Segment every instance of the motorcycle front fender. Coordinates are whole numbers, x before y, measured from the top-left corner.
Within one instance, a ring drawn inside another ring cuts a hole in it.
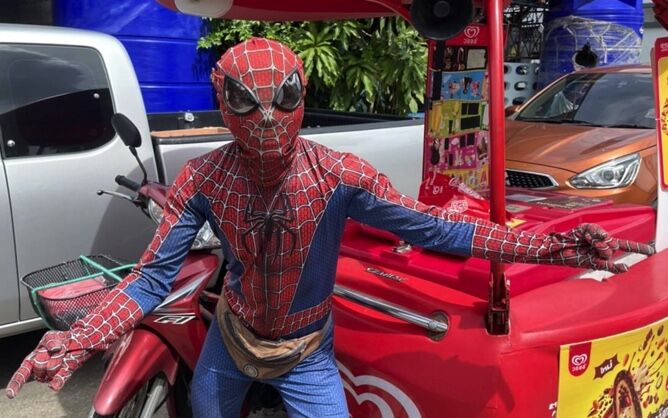
[[[123,336],[117,345],[103,377],[93,402],[93,406],[96,412],[101,415],[112,415],[118,412],[143,385],[158,374],[164,374],[171,386],[174,384],[179,364],[178,357],[159,337],[149,330],[138,328]]]

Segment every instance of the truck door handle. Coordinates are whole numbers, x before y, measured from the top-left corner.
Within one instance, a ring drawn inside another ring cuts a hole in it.
[[[364,306],[384,313],[407,322],[418,326],[434,333],[443,333],[447,332],[449,325],[447,318],[442,319],[437,319],[431,318],[402,307],[372,296],[341,286],[335,284],[333,293],[338,296]]]

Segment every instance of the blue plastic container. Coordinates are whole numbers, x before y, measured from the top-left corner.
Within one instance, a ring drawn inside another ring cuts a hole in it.
[[[72,27],[108,33],[118,38],[124,45],[133,63],[138,78],[147,112],[173,112],[191,110],[210,110],[215,108],[214,95],[209,76],[214,60],[210,53],[198,51],[196,47],[197,40],[203,33],[204,27],[202,19],[173,12],[159,5],[153,0],[120,0],[112,3],[98,0],[53,0],[54,25]]]
[[[642,44],[643,9],[641,0],[551,0],[550,11],[545,14],[543,47],[541,57],[539,82],[540,88],[562,75],[580,68],[576,62],[576,55],[587,43],[596,56],[596,66],[638,63]]]
[[[643,4],[642,0],[550,0],[549,5],[549,10],[545,15],[544,22],[550,22],[558,18],[571,15],[586,18],[618,23],[631,28],[641,37],[644,16],[643,11]]]

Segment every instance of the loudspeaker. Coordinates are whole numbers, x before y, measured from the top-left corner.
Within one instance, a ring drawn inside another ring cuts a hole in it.
[[[453,37],[458,34],[472,21],[474,9],[472,0],[413,0],[410,9],[411,20],[413,25],[421,35],[427,38],[435,40],[445,40]]]

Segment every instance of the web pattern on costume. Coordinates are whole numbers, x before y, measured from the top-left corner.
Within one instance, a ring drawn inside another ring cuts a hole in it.
[[[273,102],[274,96],[286,77],[296,70],[304,84],[304,78],[300,63],[295,55],[280,43],[264,39],[252,39],[230,50],[219,61],[213,75],[213,79],[219,92],[223,91],[224,78],[229,76],[240,82],[253,92],[260,103],[258,109],[242,117],[235,114],[226,106],[223,98],[219,97],[221,109],[226,126],[235,134],[235,140],[241,144],[243,151],[252,162],[258,164],[257,171],[250,175],[261,177],[262,181],[270,181],[278,179],[289,162],[294,148],[294,139],[297,135],[303,118],[304,109],[302,105],[293,111],[287,111],[275,106]]]
[[[155,268],[159,270],[161,266],[152,265],[159,257],[159,252],[171,252],[175,246],[183,244],[178,239],[174,240],[175,236],[170,236],[175,230],[175,226],[183,221],[187,206],[198,193],[197,187],[193,177],[191,165],[187,163],[177,176],[170,189],[166,207],[163,212],[162,218],[151,241],[132,271],[115,289],[125,293],[137,302],[144,312],[151,311],[156,301],[144,301],[142,296],[136,290],[142,286],[134,286],[137,282],[146,272]],[[178,258],[185,259],[185,253]],[[174,264],[167,261],[167,265]]]
[[[274,337],[286,335],[325,316],[329,311],[331,301],[327,299],[317,305],[296,313],[290,311],[316,227],[324,214],[327,204],[335,189],[336,179],[332,176],[326,177],[324,182],[315,175],[307,155],[308,151],[298,139],[298,148],[291,170],[276,194],[285,196],[295,215],[288,227],[297,234],[291,234],[289,230],[277,229],[261,253],[262,230],[254,230],[244,235],[252,227],[244,216],[249,204],[254,204],[257,211],[269,211],[270,203],[264,201],[256,185],[250,180],[233,144],[193,161],[194,177],[201,193],[209,199],[211,211],[219,227],[234,252],[235,258],[245,267],[241,281],[241,296],[227,287],[225,294],[233,311],[259,334]]]

